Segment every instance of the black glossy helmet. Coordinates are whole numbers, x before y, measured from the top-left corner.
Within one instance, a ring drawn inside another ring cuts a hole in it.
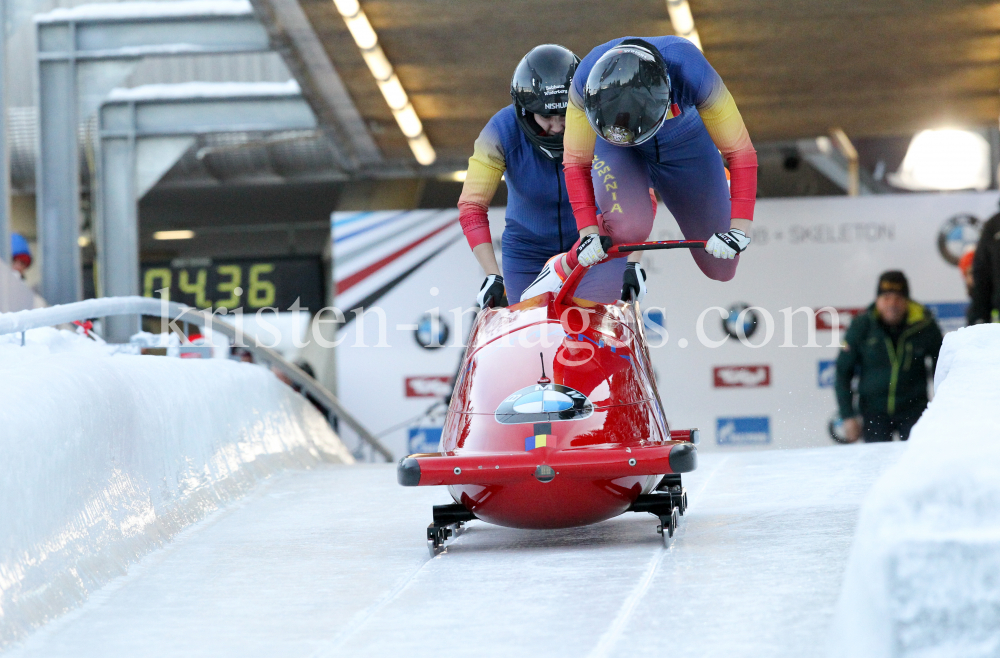
[[[530,142],[547,157],[554,160],[561,159],[563,150],[563,134],[545,136],[532,115],[537,114],[544,116],[565,116],[570,86],[580,59],[572,52],[561,46],[553,44],[545,44],[533,48],[520,62],[516,68],[511,83],[511,96],[514,103],[518,124]]]
[[[653,137],[664,121],[671,104],[671,85],[665,62],[655,47],[640,39],[627,39],[609,50],[596,61],[588,77],[584,91],[584,109],[590,123],[596,133],[612,144],[624,146],[635,146]]]

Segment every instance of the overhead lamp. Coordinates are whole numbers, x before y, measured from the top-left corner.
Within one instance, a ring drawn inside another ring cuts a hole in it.
[[[972,189],[985,191],[991,184],[990,147],[986,139],[978,133],[959,129],[923,130],[912,139],[898,171],[887,175],[888,182],[896,187],[915,191],[954,190]]]
[[[391,110],[396,111],[405,107],[408,103],[408,97],[397,77],[393,72],[387,80],[378,80],[377,83],[385,99]]]
[[[378,43],[378,38],[367,17],[357,0],[333,0],[338,12],[343,18],[350,32],[394,117],[402,132],[407,137],[410,148],[416,160],[423,165],[431,165],[436,159],[436,152],[423,131],[422,123],[411,103],[405,90],[394,72],[393,67]]]
[[[415,138],[421,135],[423,131],[421,122],[411,104],[407,104],[402,110],[394,111],[394,115],[401,130],[408,138]]]
[[[689,40],[701,50],[703,50],[700,39],[694,21],[688,0],[667,0],[667,8],[673,29],[677,35]]]
[[[153,238],[156,240],[182,240],[194,238],[195,234],[193,230],[167,230],[165,231],[157,231],[153,233]]]
[[[416,160],[422,165],[432,165],[436,159],[436,153],[425,134],[422,133],[417,137],[409,139],[409,145],[413,153]]]

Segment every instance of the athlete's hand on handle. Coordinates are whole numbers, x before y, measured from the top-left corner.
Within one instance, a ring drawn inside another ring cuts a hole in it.
[[[626,267],[623,278],[623,286],[621,295],[621,299],[626,302],[642,302],[646,293],[646,273],[639,263],[629,262]]]
[[[589,267],[607,258],[607,250],[611,249],[612,245],[612,241],[610,237],[600,235],[596,233],[591,233],[583,237],[577,250],[577,259],[580,264],[586,267]]]
[[[726,259],[733,259],[740,253],[746,250],[750,243],[751,239],[741,229],[732,229],[727,232],[716,233],[707,241],[705,250],[717,258]]]
[[[506,307],[508,303],[505,292],[503,276],[491,274],[486,277],[481,287],[477,298],[477,302],[481,308]]]

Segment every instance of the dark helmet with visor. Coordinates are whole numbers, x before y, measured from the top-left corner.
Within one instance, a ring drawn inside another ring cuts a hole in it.
[[[578,64],[580,60],[572,51],[555,44],[545,44],[533,48],[520,62],[515,70],[511,84],[511,94],[515,107],[517,122],[527,138],[539,151],[552,160],[561,159],[563,150],[563,134],[543,135],[544,131],[533,118],[533,114],[544,116],[565,116],[568,103],[569,89]]]
[[[642,39],[627,39],[609,50],[596,61],[589,75],[584,88],[584,109],[589,122],[597,134],[612,144],[623,146],[633,146],[641,144],[654,136],[665,120],[671,104],[671,85],[665,62],[656,48]]]

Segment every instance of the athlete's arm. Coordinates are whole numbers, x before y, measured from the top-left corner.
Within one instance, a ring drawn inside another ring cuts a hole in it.
[[[475,143],[474,154],[470,159],[466,178],[458,204],[461,227],[477,260],[487,275],[500,273],[493,248],[488,219],[488,207],[499,185],[500,180],[506,168],[505,158],[498,135],[491,122],[484,129]]]
[[[581,238],[589,234],[598,232],[596,212],[596,202],[591,173],[596,138],[596,134],[591,127],[582,108],[582,101],[573,87],[569,95],[569,103],[567,109],[563,159],[566,184],[568,194]]]
[[[679,52],[681,64],[680,69],[687,88],[693,90],[693,101],[711,138],[726,160],[731,176],[730,192],[731,198],[731,228],[743,230],[748,235],[753,217],[757,185],[757,156],[740,113],[731,94],[718,74],[693,44],[684,43],[673,46]]]

